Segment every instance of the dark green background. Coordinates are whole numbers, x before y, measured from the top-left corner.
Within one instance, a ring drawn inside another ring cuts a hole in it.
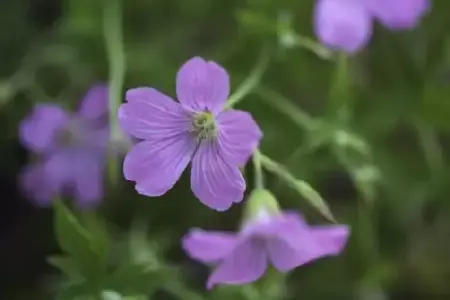
[[[251,111],[263,130],[262,151],[275,160],[284,163],[293,174],[311,183],[326,199],[338,220],[352,226],[352,237],[344,254],[337,258],[328,258],[297,269],[287,279],[288,294],[282,297],[266,295],[268,299],[373,299],[384,294],[393,299],[450,299],[450,187],[449,149],[450,111],[450,73],[449,22],[450,1],[432,0],[432,11],[415,31],[391,33],[377,25],[370,45],[351,60],[352,98],[329,97],[335,64],[320,59],[313,53],[301,47],[285,48],[279,45],[274,29],[280,12],[287,12],[293,16],[292,30],[297,34],[312,37],[311,19],[314,1],[276,0],[180,0],[148,1],[126,0],[123,7],[127,70],[124,89],[144,85],[153,86],[171,95],[175,94],[175,74],[180,65],[189,58],[196,55],[219,62],[229,71],[234,90],[253,67],[263,47],[269,46],[272,61],[260,85],[284,96],[295,105],[337,129],[331,122],[336,105],[347,104],[351,113],[345,128],[363,137],[373,151],[370,160],[351,149],[327,145],[301,155],[292,155],[305,150],[310,137],[318,138],[319,132],[308,133],[257,95],[249,95],[237,107]],[[53,236],[51,209],[35,209],[16,189],[16,177],[28,158],[17,140],[17,125],[35,103],[50,101],[73,107],[93,81],[108,79],[108,64],[103,35],[102,18],[102,1],[82,0],[1,0],[0,5],[0,171],[0,191],[2,202],[0,221],[0,299],[49,299],[56,272],[45,264],[44,256],[59,251]],[[187,259],[179,248],[179,239],[191,227],[234,229],[238,225],[242,204],[225,213],[217,213],[200,204],[189,190],[188,173],[180,181],[165,197],[153,199],[138,196],[130,183],[124,182],[110,190],[101,211],[114,227],[113,234],[118,248],[136,212],[149,223],[149,240],[158,246],[160,260],[180,267],[174,282],[181,282],[196,293],[204,294],[205,268]],[[267,184],[284,207],[301,209],[312,222],[325,222],[301,197],[268,173]],[[373,188],[373,197],[364,196],[355,186],[351,169],[374,164],[382,174],[377,182],[356,182]],[[249,299],[242,290],[220,289],[204,296],[210,299]],[[153,299],[173,299],[167,293],[159,292]],[[252,170],[247,168],[249,188],[252,184]],[[174,299],[194,299],[186,294]]]

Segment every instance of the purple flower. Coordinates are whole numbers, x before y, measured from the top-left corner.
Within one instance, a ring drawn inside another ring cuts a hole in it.
[[[366,45],[370,38],[372,33],[372,23],[374,18],[378,19],[382,24],[391,29],[396,30],[408,29],[416,26],[419,21],[429,8],[429,0],[321,0],[317,0],[314,15],[314,26],[315,32],[318,38],[324,45],[350,53],[354,53],[358,51]]]
[[[206,264],[212,264],[216,268],[208,279],[207,286],[208,290],[218,283],[233,285],[250,283],[257,280],[265,273],[269,261],[279,272],[287,272],[295,268],[325,256],[334,256],[342,252],[349,235],[349,228],[344,225],[322,226],[308,226],[300,215],[290,212],[273,215],[263,213],[256,219],[246,223],[241,231],[236,234],[227,232],[205,231],[198,229],[191,230],[182,240],[182,246],[191,258]]]
[[[103,85],[95,85],[88,91],[76,113],[72,114],[53,104],[38,104],[31,113],[21,122],[19,130],[19,137],[23,145],[31,152],[39,157],[38,162],[26,167],[21,176],[21,184],[25,192],[39,205],[47,205],[51,203],[52,197],[60,195],[72,195],[81,206],[88,206],[97,203],[103,197],[103,171],[109,138],[108,119],[108,102],[107,87]]]
[[[209,207],[222,212],[233,204],[242,200],[246,184],[239,169],[248,159],[257,147],[262,136],[262,132],[249,113],[233,109],[223,110],[229,94],[230,87],[228,73],[219,64],[196,57],[187,61],[178,72],[176,82],[176,92],[179,103],[175,102],[171,98],[152,88],[142,87],[128,90],[126,94],[126,103],[121,106],[119,112],[119,121],[124,131],[135,137],[144,140],[132,148],[126,157],[124,163],[124,175],[127,180],[135,181],[138,193],[149,196],[161,196],[172,188],[187,166],[192,160],[191,186],[194,193],[199,200]]]

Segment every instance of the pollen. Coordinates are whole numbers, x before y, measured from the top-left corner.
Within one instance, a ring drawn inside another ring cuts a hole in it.
[[[193,131],[196,133],[199,140],[211,139],[216,137],[217,133],[217,128],[214,115],[208,112],[202,112],[195,115],[194,115],[192,123],[193,127]]]

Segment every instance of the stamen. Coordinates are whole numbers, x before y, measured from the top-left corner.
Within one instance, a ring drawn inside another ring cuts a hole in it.
[[[193,117],[192,126],[193,124],[193,129],[197,135],[198,140],[210,139],[215,138],[217,134],[217,129],[215,121],[214,115],[208,112],[201,112],[203,113],[198,113]]]

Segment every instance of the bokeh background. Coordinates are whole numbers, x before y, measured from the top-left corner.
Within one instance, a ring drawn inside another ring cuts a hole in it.
[[[200,204],[189,190],[189,173],[165,196],[154,199],[139,196],[128,181],[111,185],[99,211],[110,225],[114,251],[118,263],[133,236],[132,251],[161,266],[150,283],[152,299],[200,300],[205,299],[450,299],[450,168],[448,164],[450,141],[450,79],[449,0],[433,0],[431,11],[414,31],[390,32],[378,25],[368,47],[349,60],[351,89],[331,98],[336,63],[322,58],[307,47],[314,39],[311,23],[314,0],[235,0],[147,1],[127,0],[122,3],[124,45],[127,64],[124,89],[144,85],[156,87],[170,95],[175,95],[175,74],[180,65],[189,58],[198,55],[218,62],[229,70],[234,89],[249,75],[263,49],[269,49],[270,62],[258,89],[236,105],[251,112],[264,131],[261,149],[266,155],[283,164],[294,175],[309,182],[329,204],[338,221],[352,225],[352,235],[346,250],[340,257],[326,258],[295,270],[289,276],[243,288],[219,288],[211,292],[205,292],[204,283],[208,274],[207,268],[188,259],[180,248],[179,240],[190,227],[236,230],[243,205],[237,205],[225,213],[217,213]],[[46,262],[46,256],[59,252],[54,234],[52,209],[34,207],[17,188],[17,176],[30,158],[17,140],[17,126],[36,103],[50,102],[73,108],[92,83],[108,80],[109,63],[106,51],[102,11],[109,1],[75,0],[2,0],[0,4],[0,192],[2,204],[0,215],[0,299],[54,299],[53,291],[64,277]],[[277,197],[283,207],[300,209],[313,224],[327,222],[297,193],[271,174],[267,174],[267,185]],[[346,107],[344,117],[335,117],[339,107]],[[323,124],[320,128],[307,126],[312,119]],[[251,191],[252,169],[245,170]]]

